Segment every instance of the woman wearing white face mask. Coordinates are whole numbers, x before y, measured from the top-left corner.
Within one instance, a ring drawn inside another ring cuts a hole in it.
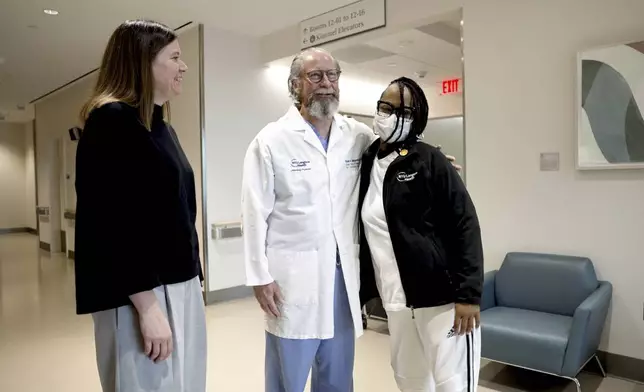
[[[391,83],[379,99],[373,127],[379,139],[368,150],[363,158],[360,192],[361,230],[361,304],[380,296],[387,315],[391,341],[391,362],[400,391],[435,391],[439,392],[476,391],[480,359],[479,307],[483,274],[483,256],[480,229],[475,208],[457,171],[439,149],[418,141],[427,123],[428,103],[422,90],[412,79],[400,78]]]

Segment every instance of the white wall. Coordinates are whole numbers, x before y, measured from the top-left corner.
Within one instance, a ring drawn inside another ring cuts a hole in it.
[[[34,132],[33,121],[30,121],[24,124],[25,159],[25,227],[33,229],[37,229],[36,200],[36,189],[35,166],[35,157]]]
[[[290,104],[289,96],[275,86],[282,84],[286,87],[286,79],[274,74],[259,62],[259,46],[256,40],[206,26],[204,33],[205,140],[207,207],[208,227],[217,222],[239,222],[241,218],[241,180],[243,161],[247,147],[256,134],[269,122],[275,120],[286,112]],[[215,242],[208,231],[207,235],[209,257],[208,290],[212,291],[244,285],[243,248],[241,238]]]
[[[16,123],[0,123],[0,229],[14,229],[26,227],[26,193],[25,180],[26,170],[24,125]]]
[[[203,234],[202,193],[201,116],[200,95],[201,91],[200,70],[200,44],[199,29],[197,25],[191,25],[181,31],[179,39],[182,52],[182,58],[188,66],[188,70],[184,77],[181,95],[171,101],[171,123],[176,132],[182,147],[194,171],[197,213],[195,225],[201,249],[203,250],[205,238]],[[206,266],[202,256],[202,266]]]
[[[68,129],[80,125],[79,115],[82,105],[88,98],[95,84],[97,75],[94,73],[62,90],[40,101],[35,104],[37,188],[39,206],[50,208],[50,218],[48,222],[41,220],[39,233],[40,241],[51,245],[52,252],[57,252],[61,250],[60,232],[64,230],[67,234],[67,238],[73,240],[73,226],[63,216],[66,209],[75,210],[75,205],[67,205],[66,195],[74,190],[71,176],[69,180],[65,179],[67,157],[66,152],[71,150]]]
[[[466,114],[466,138],[469,185],[481,211],[487,259],[490,268],[498,266],[507,250],[530,250],[591,256],[600,278],[611,281],[615,287],[612,312],[602,348],[614,353],[644,359],[644,323],[642,316],[644,265],[640,261],[644,252],[644,244],[641,240],[644,214],[644,172],[579,173],[575,169],[576,100],[576,52],[589,47],[642,39],[644,34],[640,16],[644,10],[644,2],[626,0],[612,1],[592,0],[521,2],[496,0],[480,4],[475,1],[468,2],[465,8]],[[539,172],[539,152],[556,151],[561,153],[561,172]]]
[[[434,118],[456,116],[463,114],[463,93],[459,93],[448,95],[441,95],[442,87],[439,91],[438,87],[432,90],[426,89],[424,91],[428,100],[429,110],[429,117]]]
[[[467,166],[464,154],[465,149],[464,140],[464,128],[462,115],[454,117],[447,117],[432,119],[429,120],[425,129],[423,141],[433,145],[441,146],[443,152],[455,157],[456,161]]]
[[[25,106],[25,108],[21,110],[16,108],[9,109],[0,107],[0,118],[5,118],[0,122],[18,123],[24,123],[29,122],[33,120],[35,116],[34,109],[33,105],[30,104]]]
[[[329,45],[333,49],[426,23],[462,5],[464,13],[466,149],[468,184],[477,205],[483,227],[487,270],[498,267],[507,251],[526,250],[591,256],[600,278],[611,281],[615,287],[611,314],[601,348],[610,352],[644,359],[644,322],[642,318],[644,265],[641,261],[644,250],[642,223],[644,216],[644,171],[577,172],[574,165],[576,121],[575,88],[577,51],[603,45],[644,39],[641,16],[644,12],[644,3],[640,0],[570,0],[565,2],[554,0],[526,1],[504,0],[391,0],[387,2],[387,27]],[[298,26],[292,26],[262,40],[262,52],[265,62],[298,50]],[[556,151],[561,153],[561,170],[557,172],[539,172],[539,152]]]
[[[603,347],[611,352],[644,359],[644,323],[642,316],[644,265],[640,262],[644,249],[641,237],[644,214],[644,172],[579,173],[574,170],[575,142],[575,87],[576,75],[575,52],[592,46],[643,39],[640,14],[644,11],[644,3],[626,0],[609,2],[593,1],[553,2],[544,10],[534,6],[522,8],[516,5],[505,8],[509,15],[489,29],[493,16],[479,9],[479,18],[470,17],[466,8],[466,54],[479,62],[468,65],[468,80],[467,111],[469,180],[479,199],[485,205],[486,239],[489,254],[498,259],[504,248],[537,249],[587,255],[593,259],[600,277],[611,281],[615,286],[611,319]],[[543,151],[560,151],[562,160],[560,173],[538,173],[538,154]],[[521,53],[495,53],[499,60],[493,61],[482,52],[491,50],[490,43],[481,49],[484,40],[475,34],[487,30],[487,38],[507,47],[522,47]],[[507,84],[492,90],[490,80],[515,80],[528,94],[513,94],[514,88]],[[494,110],[488,114],[473,108],[476,102],[497,102],[504,110]],[[481,131],[493,129],[494,140],[503,140],[505,153],[491,154],[485,150],[498,150],[499,145]],[[521,27],[511,38],[501,32],[511,27],[510,18],[523,21]],[[489,181],[489,172],[499,172],[495,193]],[[514,66],[501,69],[493,63],[514,60]],[[539,39],[530,35],[538,30],[543,34]],[[512,222],[527,222],[519,227],[512,227]],[[548,23],[549,29],[540,28]],[[560,22],[547,23],[548,19]]]

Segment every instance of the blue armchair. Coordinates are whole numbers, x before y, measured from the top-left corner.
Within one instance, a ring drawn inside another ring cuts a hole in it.
[[[612,295],[612,283],[598,280],[592,263],[588,258],[530,253],[508,253],[499,270],[491,271],[485,274],[481,308],[482,357],[489,360],[570,379],[575,382],[578,392],[582,390],[576,376],[590,360],[595,359],[605,378],[605,372],[596,354],[605,322]]]

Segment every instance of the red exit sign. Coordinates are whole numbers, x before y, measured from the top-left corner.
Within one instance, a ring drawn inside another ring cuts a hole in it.
[[[445,95],[459,93],[462,91],[462,86],[461,79],[448,79],[450,80],[446,80],[442,81],[442,94]]]

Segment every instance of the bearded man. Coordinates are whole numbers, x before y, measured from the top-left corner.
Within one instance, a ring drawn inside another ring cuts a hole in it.
[[[352,119],[337,114],[339,99],[338,83],[341,72],[339,64],[327,51],[315,48],[306,50],[295,57],[291,66],[288,87],[294,104],[284,116],[263,128],[249,146],[244,163],[242,194],[242,210],[244,233],[246,284],[254,288],[256,298],[266,314],[265,392],[303,392],[310,371],[312,392],[353,392],[353,376],[355,341],[362,333],[362,316],[359,297],[359,273],[358,198],[361,155],[376,137],[369,127]]]

